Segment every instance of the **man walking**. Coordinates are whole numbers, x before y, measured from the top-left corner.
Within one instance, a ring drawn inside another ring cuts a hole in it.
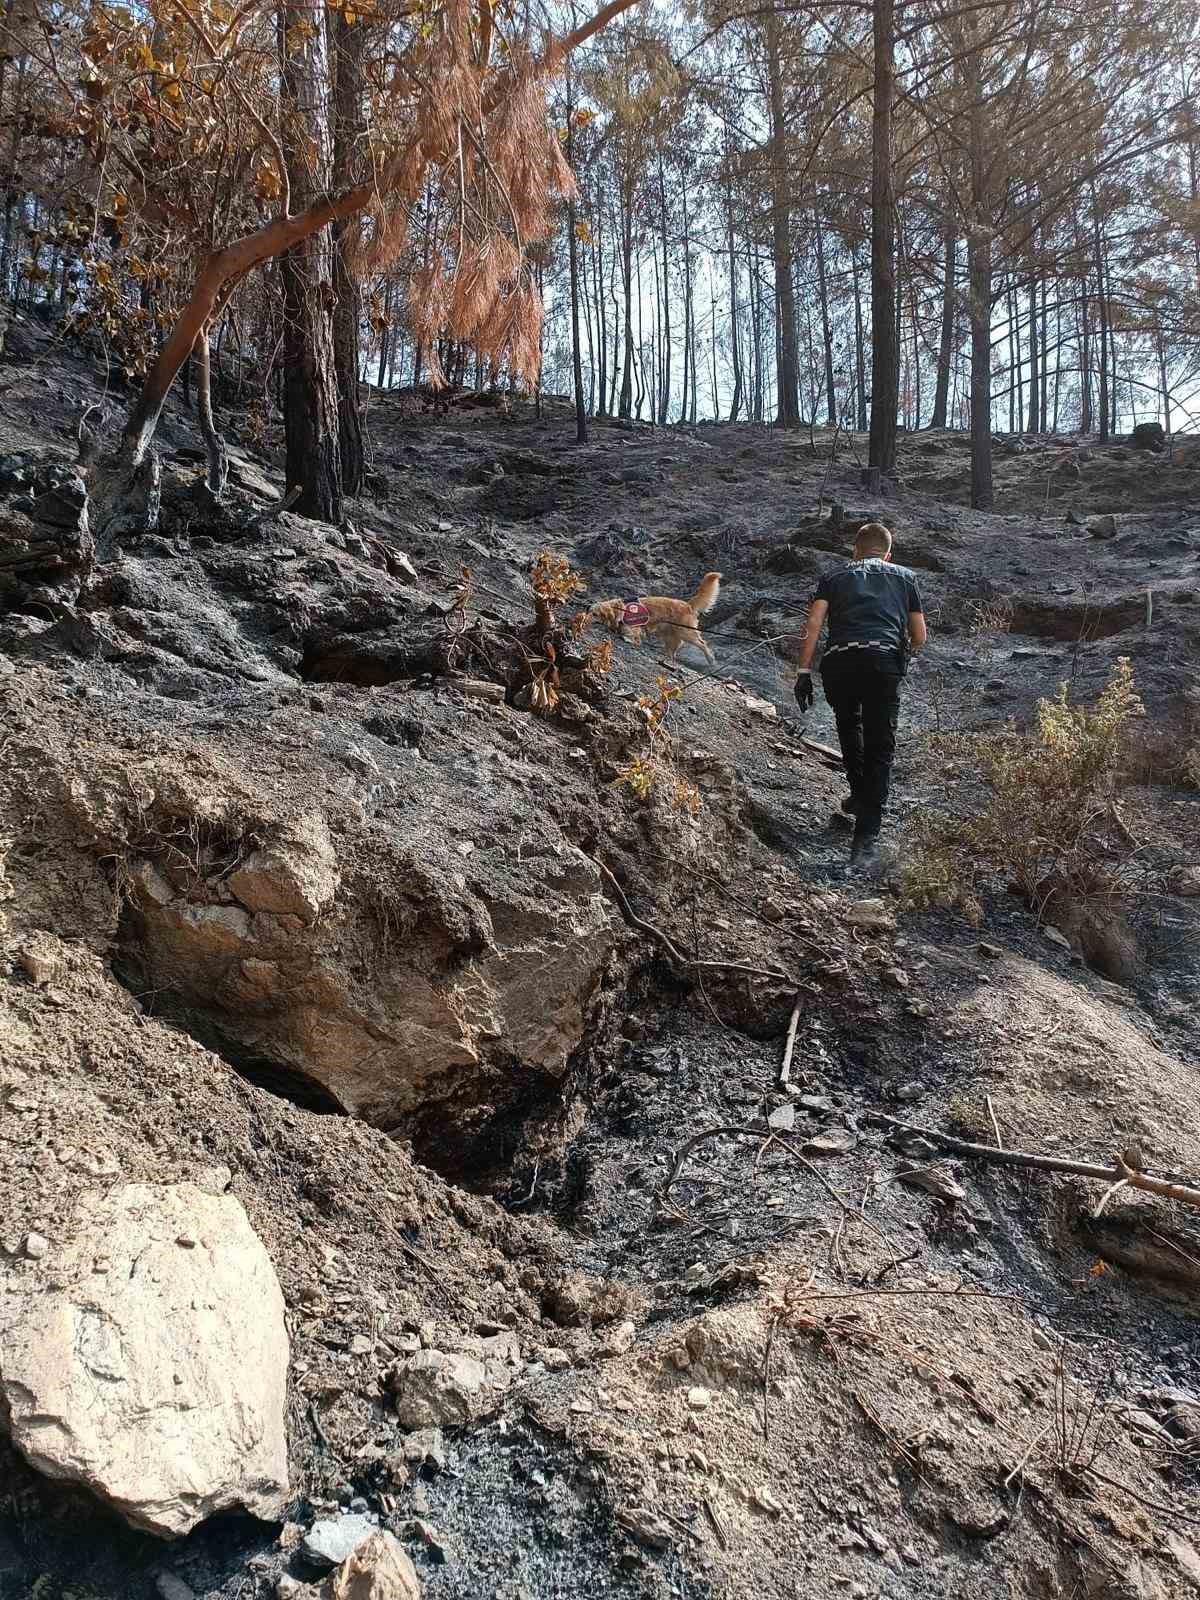
[[[812,662],[822,627],[828,619],[829,641],[820,664],[825,696],[834,713],[851,793],[841,810],[854,817],[851,865],[867,865],[874,857],[890,786],[901,685],[909,651],[917,652],[928,638],[923,608],[914,573],[891,562],[892,535],[882,523],[869,522],[858,531],[850,564],[823,577],[810,604],[795,691],[797,701],[803,711],[813,706]]]

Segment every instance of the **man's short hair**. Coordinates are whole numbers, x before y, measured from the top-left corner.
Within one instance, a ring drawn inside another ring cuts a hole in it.
[[[856,552],[860,552],[865,556],[877,555],[884,556],[889,555],[892,547],[892,534],[886,526],[878,522],[868,522],[860,528],[855,539],[854,547]]]

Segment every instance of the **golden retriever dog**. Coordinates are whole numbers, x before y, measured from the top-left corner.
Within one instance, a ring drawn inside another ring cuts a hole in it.
[[[654,595],[639,596],[637,604],[646,614],[645,622],[627,617],[630,603],[620,599],[602,601],[590,609],[589,616],[640,647],[643,634],[649,632],[661,641],[666,659],[672,662],[682,644],[692,643],[702,651],[710,665],[716,664],[714,655],[701,633],[700,617],[714,606],[720,593],[721,572],[708,572],[702,579],[694,595],[686,600]]]

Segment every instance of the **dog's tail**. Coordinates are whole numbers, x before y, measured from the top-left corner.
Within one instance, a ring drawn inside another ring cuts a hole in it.
[[[692,610],[698,614],[702,614],[710,610],[718,599],[722,574],[718,572],[709,572],[704,576],[689,603]]]

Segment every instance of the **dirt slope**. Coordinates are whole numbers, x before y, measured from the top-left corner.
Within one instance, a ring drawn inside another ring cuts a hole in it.
[[[401,1533],[430,1595],[514,1599],[563,1594],[1177,1596],[1198,1586],[1196,1235],[1180,1207],[1117,1196],[1095,1222],[1096,1185],[952,1162],[871,1122],[872,1113],[1101,1163],[1136,1137],[1147,1165],[1200,1174],[1195,1098],[1198,903],[1173,892],[1200,820],[1200,795],[1150,779],[1125,806],[1139,842],[1136,968],[1121,986],[1078,964],[1012,900],[989,902],[980,929],[941,915],[896,919],[884,888],[843,881],[844,837],[827,825],[841,786],[798,740],[787,659],[813,578],[837,553],[819,497],[886,514],[926,590],[935,638],[907,693],[897,811],[968,803],[972,777],[948,766],[929,736],[1016,715],[1067,675],[1085,696],[1128,654],[1157,740],[1184,740],[1200,636],[1196,445],[1152,461],[1125,448],[1017,440],[1002,454],[996,514],[964,508],[965,447],[950,434],[903,440],[904,491],[882,509],[861,501],[851,444],[739,428],[595,430],[577,450],[563,411],[433,421],[373,399],[374,490],[339,531],[286,514],[253,523],[282,493],[276,453],[236,446],[234,508],[215,519],[192,498],[196,436],[185,412],[168,415],[163,528],[102,566],[69,606],[41,578],[8,585],[0,621],[0,938],[0,1266],[13,1293],[53,1267],[27,1255],[26,1236],[63,1237],[80,1194],[127,1179],[199,1181],[236,1194],[271,1254],[289,1307],[293,1520],[353,1501]],[[0,1596],[143,1600],[167,1570],[206,1600],[273,1594],[281,1571],[316,1578],[279,1529],[226,1518],[169,1547],[125,1531],[89,1503],[39,1483],[0,1443]],[[718,673],[682,668],[667,716],[675,767],[644,803],[623,775],[656,749],[636,699],[657,696],[655,657],[618,644],[609,676],[583,668],[551,717],[511,703],[531,620],[528,565],[543,546],[569,556],[597,597],[688,591],[710,567],[726,574],[710,627]],[[32,326],[0,392],[5,450],[64,453],[77,408],[100,392],[92,366]],[[407,1463],[396,1402],[419,1348],[503,1367],[473,1426],[447,1426],[444,1469]],[[782,1036],[801,995],[792,1093],[777,1087]],[[463,619],[450,606],[465,564],[473,587]],[[629,917],[668,932],[674,956]],[[831,737],[823,708],[804,731]]]

